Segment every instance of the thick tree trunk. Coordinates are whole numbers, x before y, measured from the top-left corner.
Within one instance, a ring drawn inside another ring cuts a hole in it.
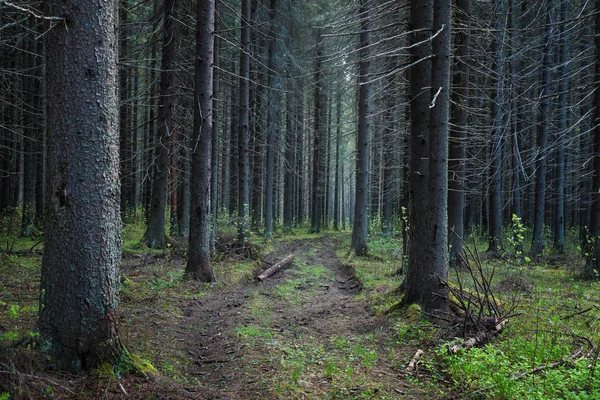
[[[154,166],[150,207],[148,224],[144,237],[144,241],[150,248],[161,249],[166,247],[165,219],[169,173],[169,156],[170,138],[173,132],[173,125],[172,121],[174,104],[174,73],[173,64],[175,57],[176,44],[174,28],[174,22],[177,17],[176,12],[177,0],[165,0],[163,22],[163,44],[161,64],[159,105],[158,110],[157,133],[158,139],[156,160]]]
[[[194,128],[192,140],[191,203],[189,244],[187,256],[186,276],[192,279],[208,282],[214,281],[214,277],[210,257],[211,250],[210,241],[211,220],[210,215],[210,195],[212,122],[214,42],[214,34],[215,0],[199,0],[197,4],[196,52],[195,69],[194,114]]]
[[[121,237],[119,167],[119,141],[117,55],[117,5],[115,1],[50,0],[46,3],[49,16],[68,16],[66,24],[60,23],[47,31],[46,75],[48,124],[48,173],[44,253],[42,263],[39,326],[41,338],[47,343],[58,368],[73,371],[88,370],[105,362],[111,364],[116,363],[124,350],[117,334],[117,312],[121,250]]]
[[[218,228],[217,224],[218,214],[218,204],[219,181],[218,177],[219,163],[219,126],[218,121],[219,115],[220,75],[219,71],[220,61],[219,57],[220,51],[220,39],[217,33],[214,37],[214,46],[213,55],[214,59],[213,66],[213,92],[212,115],[212,141],[211,164],[211,231],[210,242],[211,252],[215,250],[216,237]],[[219,20],[220,4],[220,0],[215,0],[214,32],[219,32],[220,26]]]
[[[431,54],[431,42],[428,40],[432,34],[432,12],[433,0],[411,0],[410,9],[411,42],[414,46],[411,50],[411,63],[414,63],[410,72],[410,154],[409,177],[409,205],[408,210],[409,226],[408,261],[406,279],[406,289],[403,303],[408,304],[421,302],[421,295],[424,282],[424,257],[427,251],[426,221],[428,197],[428,156],[429,124],[431,96],[431,62],[429,58]]]
[[[432,101],[430,115],[428,215],[427,237],[428,251],[424,268],[424,284],[422,290],[422,299],[423,311],[431,315],[449,310],[447,282],[448,276],[448,216],[447,211],[448,189],[448,142],[449,120],[450,74],[451,0],[435,0],[433,16],[433,27],[434,32],[442,31],[432,40],[432,52],[434,56],[432,63]]]
[[[458,0],[456,17],[459,30],[455,37],[456,55],[455,70],[453,76],[453,84],[451,108],[451,122],[449,146],[449,169],[448,216],[450,252],[449,256],[451,265],[457,265],[464,254],[463,240],[464,234],[464,218],[466,183],[466,148],[468,116],[467,108],[469,100],[470,70],[469,66],[470,46],[469,21],[471,10],[471,0]]]
[[[354,216],[354,221],[351,246],[357,255],[361,256],[367,253],[368,220],[369,214],[368,208],[369,190],[369,158],[370,136],[370,66],[370,33],[372,0],[361,0],[361,5],[359,12],[361,23],[359,60],[359,88],[358,111],[358,127],[356,173],[356,186]]]

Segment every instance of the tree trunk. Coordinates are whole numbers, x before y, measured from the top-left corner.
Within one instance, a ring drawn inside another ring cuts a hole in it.
[[[453,84],[451,108],[451,122],[449,146],[449,167],[448,216],[450,252],[449,254],[450,264],[456,266],[464,255],[463,241],[464,237],[464,219],[466,180],[466,146],[468,125],[468,112],[470,73],[469,63],[470,49],[469,19],[471,12],[471,0],[456,0],[457,9],[456,18],[459,29],[455,37],[456,55],[455,70],[453,76]]]
[[[212,282],[214,278],[210,257],[211,250],[210,241],[211,220],[210,215],[210,197],[211,155],[213,88],[214,37],[215,0],[199,0],[197,4],[196,52],[195,69],[194,114],[194,128],[192,140],[191,203],[189,243],[186,268],[185,272],[187,277],[205,282]]]
[[[406,304],[421,303],[421,295],[424,282],[424,257],[427,251],[426,221],[428,197],[428,155],[429,126],[431,95],[431,62],[429,58],[431,54],[431,43],[429,39],[432,33],[432,12],[433,0],[410,0],[410,25],[413,31],[411,35],[411,61],[413,65],[410,72],[410,153],[409,178],[409,205],[408,209],[409,227],[408,259],[407,272],[405,281],[406,289],[403,301]]]
[[[119,0],[120,3],[118,8],[119,16],[119,82],[120,110],[119,115],[120,121],[119,125],[120,133],[120,160],[121,182],[121,211],[122,219],[125,221],[130,211],[132,169],[131,162],[132,156],[131,149],[129,123],[130,121],[130,111],[128,87],[129,71],[126,61],[128,46],[128,20],[129,0]]]
[[[495,59],[494,64],[494,74],[497,78],[494,97],[491,103],[491,115],[493,119],[493,123],[490,147],[490,158],[489,177],[490,181],[489,188],[489,209],[488,253],[492,258],[500,257],[503,251],[502,208],[502,193],[501,188],[503,136],[503,120],[502,107],[504,103],[504,79],[503,68],[504,64],[503,49],[503,33],[502,0],[496,0],[494,8],[495,18],[495,26],[494,41],[492,46]]]
[[[276,153],[275,148],[275,135],[277,127],[277,111],[279,100],[279,94],[276,88],[276,75],[278,66],[276,62],[276,47],[277,36],[275,32],[275,24],[277,0],[270,0],[270,17],[271,21],[270,38],[268,49],[268,78],[267,109],[267,127],[266,160],[265,208],[265,237],[268,239],[272,238],[273,224],[273,215],[274,207],[273,202],[274,190],[274,158]]]
[[[238,238],[244,245],[247,241],[249,232],[248,225],[249,203],[249,86],[250,70],[249,66],[250,58],[250,20],[251,16],[250,7],[250,0],[242,0],[241,5],[241,39],[239,93],[238,149]]]
[[[546,201],[545,203],[546,186],[548,143],[549,126],[551,122],[550,105],[552,88],[551,75],[550,69],[553,62],[553,19],[552,15],[553,11],[553,0],[546,0],[546,18],[547,30],[543,53],[542,75],[541,112],[541,121],[539,122],[538,133],[535,193],[535,203],[533,234],[531,252],[532,256],[537,257],[541,256],[543,251],[543,231]]]
[[[284,214],[283,218],[284,228],[284,232],[291,232],[292,228],[294,192],[293,188],[294,178],[295,152],[294,153],[295,136],[296,132],[293,126],[294,111],[293,102],[294,95],[292,86],[290,84],[286,93],[286,118],[285,141],[285,158],[284,167],[285,171],[284,188]],[[287,79],[287,83],[292,82],[288,74]],[[292,67],[288,64],[288,68]]]
[[[582,277],[586,279],[598,279],[598,274],[600,270],[600,83],[600,0],[596,0],[595,3],[595,56],[594,87],[595,89],[593,103],[594,110],[593,115],[593,162],[592,195],[592,205],[590,209],[590,234],[592,237],[592,251],[589,252],[583,272]]]
[[[42,261],[39,327],[41,338],[47,343],[58,368],[73,371],[88,370],[103,363],[116,364],[124,350],[118,336],[117,322],[118,318],[119,265],[121,256],[121,238],[119,167],[119,158],[117,50],[117,5],[115,1],[50,0],[46,3],[49,16],[68,16],[66,25],[60,22],[47,31],[46,76],[48,122],[48,173],[44,253]]]
[[[325,119],[324,112],[325,103],[324,98],[324,73],[323,69],[324,45],[322,36],[318,32],[317,37],[317,50],[314,77],[315,81],[314,102],[314,131],[312,185],[311,225],[311,233],[319,233],[321,229],[323,198],[324,194],[322,169],[324,168],[323,155],[323,133]]]
[[[428,225],[426,234],[430,237],[427,242],[429,247],[424,266],[424,285],[422,291],[423,311],[431,315],[449,310],[447,282],[448,276],[448,216],[447,211],[448,189],[448,147],[450,80],[450,62],[451,14],[451,0],[435,0],[433,16],[433,31],[437,32],[441,30],[440,34],[432,40],[432,52],[434,56],[432,63],[432,101],[430,115],[429,148]]]
[[[337,95],[336,100],[336,137],[335,160],[335,175],[334,198],[334,230],[338,231],[340,228],[340,187],[343,191],[343,185],[340,185],[340,166],[341,162],[340,157],[340,145],[342,134],[341,118],[342,110],[342,93],[340,89]]]
[[[370,75],[370,33],[371,19],[370,14],[373,0],[361,0],[361,5],[359,12],[361,23],[359,60],[359,88],[358,111],[358,127],[356,173],[356,186],[353,230],[351,247],[359,257],[368,253],[367,243],[368,228],[369,170],[370,123]]]
[[[559,130],[556,140],[557,144],[556,155],[556,207],[554,229],[554,249],[560,254],[564,254],[565,236],[565,138],[567,134],[567,121],[568,105],[567,101],[568,85],[568,46],[567,28],[568,14],[568,2],[565,0],[560,1],[560,18],[561,22],[559,35],[560,41],[560,46],[558,64],[560,67],[559,77],[560,76],[559,100],[560,114]]]
[[[218,121],[219,115],[220,75],[219,71],[220,61],[219,57],[220,51],[220,39],[218,34],[214,34],[214,44],[213,55],[214,59],[213,66],[213,92],[212,115],[212,136],[211,169],[211,193],[210,197],[211,201],[211,230],[210,243],[211,251],[214,252],[218,227],[217,225],[218,215],[218,208],[217,204],[218,200],[219,184],[218,174],[219,166],[219,126]],[[219,18],[220,6],[220,0],[215,0],[214,32],[219,32],[220,28]]]
[[[152,189],[148,225],[144,237],[144,241],[150,248],[161,249],[166,247],[165,219],[169,173],[169,155],[170,139],[173,133],[173,125],[172,121],[174,104],[174,70],[173,66],[175,57],[176,44],[174,28],[174,22],[177,17],[176,12],[177,0],[165,0],[164,8],[163,45],[161,64],[159,105],[158,110],[157,135],[158,136],[157,153],[153,174]]]

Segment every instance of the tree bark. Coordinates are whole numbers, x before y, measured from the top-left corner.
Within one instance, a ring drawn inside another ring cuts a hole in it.
[[[595,40],[594,38],[595,49],[594,93],[593,106],[594,110],[593,115],[593,166],[592,189],[592,204],[590,210],[590,233],[592,237],[592,251],[589,251],[585,266],[582,273],[582,277],[586,279],[598,279],[598,275],[600,271],[600,0],[595,0]]]
[[[411,0],[410,7],[410,26],[412,30],[411,39],[411,62],[413,66],[410,72],[410,154],[409,177],[409,205],[408,209],[409,227],[408,259],[407,272],[405,280],[406,288],[403,302],[406,304],[421,303],[421,293],[424,282],[424,257],[427,251],[426,219],[428,198],[428,155],[429,126],[431,95],[431,42],[428,40],[432,34],[432,12],[433,0]]]
[[[312,187],[311,222],[311,233],[319,233],[321,229],[324,190],[323,183],[323,170],[324,166],[323,141],[324,131],[323,133],[325,119],[324,112],[325,103],[324,94],[324,82],[323,59],[325,55],[323,39],[319,32],[317,35],[317,50],[314,75],[315,84],[314,95],[314,129]]]
[[[503,119],[502,108],[504,101],[504,79],[503,68],[504,64],[503,49],[502,0],[496,0],[494,4],[495,22],[495,30],[492,48],[495,59],[494,64],[494,75],[497,77],[494,98],[491,103],[491,115],[493,119],[493,123],[490,146],[489,189],[489,200],[488,253],[492,258],[500,257],[503,252],[502,205],[501,177],[502,173],[503,125]]]
[[[470,71],[469,65],[470,49],[469,19],[471,12],[471,0],[457,0],[456,4],[457,8],[456,19],[459,29],[455,37],[456,55],[455,70],[453,74],[453,84],[451,108],[451,122],[449,146],[449,165],[448,218],[450,251],[449,256],[451,265],[456,266],[464,253],[463,241],[464,237],[464,219],[466,180],[466,145],[468,125],[468,114],[467,110],[469,99]]]
[[[56,365],[60,369],[72,371],[89,370],[103,363],[115,364],[123,352],[117,329],[117,313],[121,248],[121,237],[119,167],[119,143],[117,47],[117,5],[115,1],[50,0],[46,3],[48,15],[66,17],[68,22],[55,25],[47,31],[46,76],[48,122],[48,173],[44,253],[42,261],[39,327],[41,338],[48,343]]]
[[[567,31],[568,11],[568,1],[562,0],[560,3],[560,18],[561,22],[559,35],[560,45],[558,64],[560,67],[559,104],[560,110],[559,131],[556,138],[557,145],[556,154],[556,207],[554,229],[554,249],[560,254],[564,254],[565,236],[565,138],[567,134],[567,122],[568,105],[567,101],[568,85],[568,35]]]
[[[275,26],[275,21],[277,9],[277,0],[270,0],[270,15],[271,23],[270,36],[271,36],[268,47],[268,78],[267,109],[267,127],[266,160],[265,206],[265,237],[268,239],[272,238],[273,226],[273,215],[274,207],[273,202],[274,190],[274,158],[276,153],[275,148],[275,137],[277,126],[277,111],[279,100],[279,93],[275,86],[277,85],[277,76],[276,75],[278,67],[276,59],[277,36]]]
[[[165,220],[169,174],[169,155],[170,139],[173,133],[173,125],[172,121],[174,104],[174,64],[176,45],[174,26],[174,21],[177,17],[176,12],[177,0],[165,0],[163,21],[163,45],[161,62],[160,85],[160,92],[158,106],[157,134],[158,138],[156,162],[154,166],[150,207],[147,230],[144,235],[144,241],[150,248],[161,249],[166,247],[166,241]]]
[[[351,247],[358,256],[366,255],[368,251],[367,242],[369,213],[368,209],[369,189],[369,158],[370,136],[370,59],[370,33],[372,0],[361,0],[361,6],[359,10],[361,29],[360,33],[359,70],[358,128],[356,171],[356,184],[354,218]]]
[[[543,231],[545,212],[545,205],[547,166],[549,126],[551,122],[550,107],[551,94],[552,90],[551,74],[550,70],[553,62],[553,39],[554,34],[552,25],[553,21],[553,0],[546,0],[546,18],[547,30],[543,53],[542,75],[541,112],[541,118],[538,128],[538,132],[536,174],[534,212],[534,221],[531,254],[535,257],[541,257],[543,250]]]
[[[448,142],[449,120],[450,74],[451,0],[435,0],[433,16],[433,32],[441,32],[432,40],[432,52],[434,57],[432,61],[432,101],[430,108],[429,151],[428,222],[427,233],[429,237],[427,242],[428,250],[424,267],[424,283],[422,291],[423,312],[432,315],[449,310],[448,296],[448,288],[446,284],[448,277],[448,216],[447,211],[448,189]]]
[[[196,52],[195,69],[194,112],[194,127],[192,143],[191,200],[189,246],[185,273],[187,277],[205,282],[212,282],[214,278],[210,257],[211,250],[210,241],[211,220],[210,215],[210,197],[212,122],[214,43],[214,32],[215,0],[199,0],[197,4]]]
[[[247,243],[249,231],[248,226],[249,194],[249,84],[250,70],[249,65],[250,59],[249,55],[250,47],[250,20],[251,16],[250,7],[250,0],[242,0],[241,5],[241,41],[240,62],[239,95],[238,147],[238,238],[243,244]]]
[[[218,34],[214,34],[214,44],[213,55],[214,59],[213,66],[213,92],[212,115],[212,132],[211,175],[211,230],[210,243],[211,251],[214,252],[218,227],[217,225],[218,215],[218,204],[219,181],[218,177],[219,163],[219,126],[218,122],[219,116],[219,106],[220,74],[219,70],[220,62],[219,56],[220,52],[220,39]],[[220,28],[219,18],[220,6],[220,0],[215,0],[214,32],[219,32]]]

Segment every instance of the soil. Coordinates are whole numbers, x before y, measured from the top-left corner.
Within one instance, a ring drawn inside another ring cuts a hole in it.
[[[411,388],[403,369],[399,365],[399,358],[409,360],[417,349],[409,346],[398,349],[394,361],[388,358],[391,336],[387,317],[375,315],[366,302],[355,298],[363,287],[352,266],[341,263],[332,246],[332,238],[326,236],[318,239],[282,243],[280,249],[263,260],[263,270],[289,254],[297,254],[294,263],[260,283],[250,283],[185,304],[180,329],[193,331],[196,326],[201,329],[186,341],[186,352],[194,358],[187,371],[190,376],[198,376],[215,397],[221,399],[263,399],[280,398],[275,391],[276,384],[271,377],[278,375],[279,362],[266,359],[264,355],[274,352],[269,342],[261,341],[248,345],[235,332],[236,327],[251,324],[253,320],[251,300],[261,295],[269,303],[271,328],[275,342],[300,343],[305,340],[312,340],[314,346],[333,352],[332,338],[365,337],[377,353],[377,364],[372,368],[364,370],[371,376],[367,380],[376,383],[377,392],[360,398],[418,399],[424,397],[419,388]],[[291,274],[298,263],[325,267],[330,273],[297,282],[300,298],[293,304],[277,295],[276,288],[292,278]],[[331,382],[323,376],[313,374],[302,378],[296,398],[322,398]],[[367,388],[358,386],[347,388],[349,396],[357,396]]]
[[[335,255],[341,244],[340,235],[325,235],[311,239],[276,242],[275,250],[262,258],[255,268],[255,276],[290,254],[296,255],[292,263],[260,283],[251,277],[238,280],[242,283],[211,287],[195,282],[175,283],[176,271],[182,271],[185,260],[176,243],[169,254],[123,254],[122,277],[132,283],[121,294],[121,337],[130,350],[150,360],[161,373],[150,377],[105,377],[60,375],[44,368],[44,363],[33,351],[16,349],[0,360],[13,366],[26,365],[0,377],[0,390],[3,378],[10,378],[7,389],[18,387],[24,398],[153,399],[195,398],[200,399],[433,399],[432,391],[424,392],[423,379],[417,380],[404,370],[418,348],[399,341],[391,326],[393,321],[386,316],[376,315],[365,295],[361,296],[363,285],[351,265],[345,264]],[[256,331],[243,333],[243,327],[254,327]],[[35,326],[35,315],[31,315],[30,330]],[[29,279],[34,281],[38,274],[33,272]]]

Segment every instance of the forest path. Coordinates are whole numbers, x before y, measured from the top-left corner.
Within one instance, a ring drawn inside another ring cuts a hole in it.
[[[415,348],[401,344],[389,328],[389,320],[384,316],[377,316],[368,307],[367,300],[357,295],[362,287],[351,266],[343,265],[336,255],[336,248],[340,248],[341,235],[326,235],[310,239],[281,242],[275,252],[263,258],[264,269],[290,254],[295,254],[294,262],[261,283],[254,282],[217,292],[185,304],[180,327],[190,333],[184,349],[192,359],[187,368],[187,375],[198,379],[218,399],[416,399],[425,398],[422,388],[410,384],[403,368],[415,352]]]

